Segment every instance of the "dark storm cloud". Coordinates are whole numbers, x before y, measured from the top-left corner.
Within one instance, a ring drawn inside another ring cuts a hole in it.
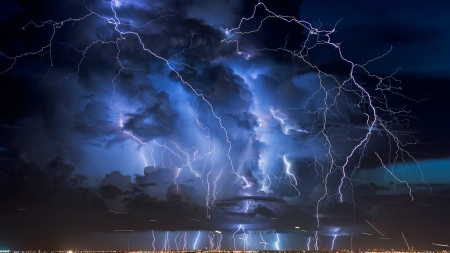
[[[226,214],[229,215],[239,216],[246,217],[255,217],[258,215],[259,215],[265,218],[276,218],[277,216],[274,212],[265,206],[258,204],[256,208],[252,208],[252,210],[244,212],[229,211],[225,211]]]
[[[5,228],[11,228],[20,224],[29,231],[46,227],[49,235],[55,238],[53,233],[60,231],[61,227],[71,227],[71,234],[75,235],[87,231],[97,231],[110,232],[114,229],[120,228],[124,225],[137,231],[146,231],[152,229],[186,230],[199,229],[209,229],[209,223],[203,223],[187,224],[185,221],[191,218],[202,218],[205,213],[206,209],[195,204],[189,204],[190,195],[195,194],[195,190],[191,187],[182,184],[178,185],[171,185],[167,190],[166,200],[162,200],[145,193],[135,192],[125,192],[120,188],[129,189],[130,178],[117,171],[106,175],[100,184],[88,188],[87,185],[73,182],[75,178],[86,181],[87,177],[83,175],[74,175],[74,166],[64,158],[59,157],[49,163],[47,167],[42,169],[27,161],[25,154],[14,152],[10,154],[8,162],[10,170],[6,171],[2,165],[1,192],[1,201],[6,205],[2,209],[2,223]],[[109,201],[120,196],[125,195],[121,201],[126,209],[116,214],[105,206],[111,205]],[[258,205],[250,216],[261,215],[265,217],[273,215],[272,211],[266,207]],[[25,238],[17,233],[11,233],[6,239]],[[216,229],[227,229],[224,223],[217,222]],[[34,219],[32,227],[27,228],[27,222]],[[148,223],[149,219],[160,221],[155,224]],[[215,218],[225,217],[219,211]],[[44,240],[50,240],[44,236],[39,236]]]
[[[258,205],[253,211],[255,214],[260,215],[267,218],[271,218],[276,217],[275,213],[273,211],[266,207],[262,205],[258,204]]]
[[[211,103],[218,111],[219,115],[235,114],[240,113],[245,114],[241,116],[238,114],[239,117],[249,117],[247,110],[248,111],[252,98],[252,94],[246,87],[244,80],[234,73],[233,70],[223,64],[212,64],[198,70],[187,69],[184,71],[180,72],[184,78],[189,83],[193,83],[193,87],[211,98]],[[186,87],[185,87],[189,93],[193,91]]]
[[[157,186],[157,184],[155,183],[145,183],[137,185],[140,186],[145,187],[148,186]]]
[[[155,169],[156,168],[150,167],[146,167],[144,170],[144,175],[136,175],[136,179],[135,179],[137,184],[156,183],[154,184],[158,183],[169,182],[173,180],[173,178],[172,171],[162,168],[158,168],[157,167],[155,171],[151,171]]]
[[[127,175],[123,175],[118,171],[114,171],[105,175],[101,182],[101,186],[106,186],[110,185],[114,186],[118,188],[122,191],[125,191],[130,190],[131,186],[131,176]]]
[[[103,198],[112,199],[113,199],[122,194],[122,190],[120,189],[116,186],[109,184],[107,185],[101,186],[99,189],[101,194]]]
[[[174,111],[168,104],[169,102],[167,94],[163,92],[159,92],[155,97],[153,101],[149,101],[149,104],[144,108],[138,108],[135,113],[127,113],[128,120],[124,125],[124,129],[130,130],[134,133],[146,140],[150,140],[156,137],[160,137],[165,135],[173,131],[172,127],[177,116],[178,116],[178,112]]]
[[[377,26],[369,27],[373,24],[368,24],[366,25],[357,25],[346,28],[342,32],[356,31],[360,31],[361,39],[368,36],[375,38],[380,42],[378,43],[383,43],[391,45],[395,45],[397,43],[401,43],[404,45],[412,44],[416,44],[420,42],[430,41],[436,38],[440,34],[443,32],[437,27],[421,27],[417,25],[411,24],[396,24],[394,29],[389,30],[385,29],[380,29],[383,27]]]

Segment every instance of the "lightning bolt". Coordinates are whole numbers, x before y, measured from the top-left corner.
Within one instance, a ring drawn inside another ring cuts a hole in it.
[[[243,225],[239,225],[238,229],[237,230],[233,232],[232,236],[233,242],[234,250],[237,250],[236,246],[236,242],[235,235],[238,231],[242,229],[244,232],[245,232],[242,226]]]
[[[285,170],[287,175],[294,180],[294,184],[292,184],[292,181],[290,184],[297,192],[300,197],[300,192],[297,187],[297,180],[295,176],[291,171],[291,164],[287,161],[286,156],[287,155],[283,155],[283,161],[285,165]]]
[[[164,251],[169,251],[170,249],[169,234],[168,230],[165,234],[164,247],[163,246]]]
[[[284,125],[285,124],[285,120],[289,119],[288,118],[286,114],[282,113],[278,110],[274,111],[273,109],[269,108],[269,110],[274,118],[280,122],[280,123]]]
[[[156,251],[155,244],[155,239],[154,230],[152,230],[152,235],[153,239],[152,243],[153,251]]]
[[[149,166],[148,165],[147,161],[143,152],[143,149],[141,149],[141,156],[144,162],[145,167]]]
[[[318,232],[316,230],[315,235],[315,242],[314,246],[316,251],[318,250],[318,238],[319,240],[318,236]]]
[[[409,252],[410,248],[409,245],[402,231],[402,236],[407,246]]]
[[[334,248],[335,238],[336,240],[337,235],[334,235],[334,236],[332,240],[331,250],[335,249]]]
[[[188,239],[189,235],[187,231],[185,231],[184,234],[183,238],[184,240],[183,249],[185,252],[188,248]]]
[[[174,240],[175,241],[175,245],[178,252],[179,249],[179,246],[177,242],[177,239],[180,234],[180,232],[179,230]]]
[[[280,234],[276,233],[277,242],[276,240],[275,245],[276,250],[280,251],[278,250],[280,250],[279,246],[280,238],[279,240],[279,235]]]
[[[259,31],[265,21],[269,19],[279,19],[289,23],[296,23],[307,30],[308,34],[301,50],[293,51],[285,47],[257,49],[253,51],[283,51],[301,59],[311,68],[317,71],[317,76],[320,82],[320,87],[306,102],[303,108],[286,108],[286,110],[293,110],[304,109],[311,99],[322,91],[324,95],[324,106],[313,112],[319,114],[323,119],[323,126],[319,133],[324,137],[327,154],[330,164],[323,181],[324,189],[324,195],[317,201],[316,212],[317,226],[320,226],[319,215],[320,203],[329,197],[329,177],[338,169],[341,175],[337,192],[340,202],[344,201],[342,188],[348,179],[347,171],[351,161],[359,152],[358,164],[354,169],[358,169],[373,131],[384,131],[387,137],[396,149],[394,158],[390,157],[395,163],[399,158],[405,156],[414,161],[423,175],[422,171],[414,156],[404,149],[404,146],[415,143],[404,142],[392,131],[388,127],[391,121],[384,119],[389,115],[397,122],[401,122],[397,115],[408,112],[404,110],[393,110],[387,107],[385,92],[389,92],[407,98],[395,91],[401,88],[393,87],[391,81],[400,82],[392,76],[396,73],[385,77],[380,77],[372,74],[365,68],[368,64],[384,57],[389,54],[393,47],[383,54],[362,64],[355,63],[344,57],[339,43],[331,42],[331,35],[336,31],[335,27],[331,30],[326,30],[319,28],[314,28],[309,22],[298,20],[294,17],[278,15],[268,9],[261,1],[254,6],[253,14],[249,17],[243,17],[237,27],[229,29],[227,28],[225,32],[227,36],[222,42],[235,43],[238,54],[248,59],[252,54],[241,51],[239,45],[239,40],[232,37],[238,34],[242,36]],[[338,165],[338,161],[335,157],[331,140],[328,134],[327,121],[328,115],[339,116],[331,109],[338,106],[338,96],[342,96],[349,91],[360,96],[360,102],[352,106],[365,110],[367,130],[346,155],[342,165]],[[321,44],[330,46],[336,50],[341,59],[351,67],[348,76],[342,83],[333,76],[323,71],[318,67],[309,62],[306,57],[311,49]],[[381,95],[373,95],[360,83],[356,79],[353,74],[360,69],[369,76],[379,81],[374,92],[380,92]],[[259,27],[250,31],[241,31],[242,22],[253,19],[257,9],[260,5],[269,15],[261,21]],[[287,115],[279,110],[269,109],[274,118],[284,125],[288,119]],[[325,87],[322,82],[324,77],[329,78],[338,85],[330,89]],[[352,86],[357,89],[349,89],[345,86]],[[313,46],[308,46],[308,42],[313,42]],[[424,181],[422,175],[422,181],[429,186],[431,192],[431,187]]]
[[[261,240],[261,242],[260,243],[264,245],[264,250],[265,250],[268,243],[265,241],[263,237],[261,232],[259,231],[260,236]]]
[[[215,237],[214,233],[210,231],[208,234],[209,241],[210,245],[210,248],[211,250],[214,249],[214,237]]]
[[[222,234],[220,233],[218,233],[217,240],[216,246],[217,244],[216,250],[220,251],[222,240]]]
[[[193,247],[194,250],[197,250],[197,247],[201,232],[199,231],[195,240]]]
[[[268,9],[261,1],[254,6],[253,14],[247,18],[243,17],[237,27],[225,30],[226,38],[221,42],[230,43],[236,43],[236,49],[237,53],[247,59],[251,59],[251,53],[247,53],[240,50],[238,41],[232,37],[257,32],[267,19],[273,18],[300,25],[308,31],[307,38],[302,46],[301,50],[295,51],[290,50],[285,47],[259,49],[254,51],[282,51],[290,53],[292,57],[299,58],[315,71],[320,82],[318,89],[307,100],[304,106],[299,108],[269,109],[273,118],[283,124],[285,135],[289,129],[286,125],[289,118],[284,111],[305,109],[307,104],[319,93],[324,94],[324,106],[312,112],[318,116],[316,120],[323,119],[319,133],[324,139],[324,145],[329,164],[323,177],[324,195],[317,201],[316,210],[317,227],[320,225],[319,215],[321,204],[334,195],[329,186],[332,175],[339,174],[340,178],[337,193],[340,201],[344,202],[344,194],[342,189],[346,182],[352,183],[347,172],[352,169],[358,169],[364,155],[373,132],[376,131],[385,133],[393,150],[389,156],[389,163],[395,164],[400,160],[405,161],[405,157],[414,161],[422,174],[422,181],[428,185],[431,192],[431,186],[424,181],[423,172],[414,156],[403,148],[411,143],[403,141],[395,132],[389,129],[390,121],[403,122],[397,115],[409,113],[403,109],[395,110],[388,108],[387,97],[383,94],[388,92],[402,96],[395,91],[400,88],[391,86],[391,81],[398,82],[392,75],[381,77],[370,73],[365,67],[370,63],[379,59],[389,54],[392,48],[380,56],[361,64],[355,63],[344,57],[339,43],[331,42],[331,36],[335,31],[335,27],[331,30],[325,30],[321,28],[314,28],[309,22],[298,20],[294,17],[278,15]],[[210,193],[211,189],[209,179],[213,169],[206,175],[207,185],[207,194],[206,205],[208,210],[213,207],[217,192],[217,183],[225,167],[242,180],[244,189],[252,186],[249,180],[235,170],[234,163],[231,157],[233,146],[228,132],[223,123],[223,118],[218,115],[208,96],[188,83],[173,65],[180,65],[173,59],[192,47],[192,36],[189,47],[168,58],[159,55],[147,47],[138,32],[123,29],[124,27],[141,28],[164,17],[174,15],[166,15],[139,26],[122,22],[115,10],[122,6],[119,0],[101,1],[110,6],[112,16],[108,17],[94,11],[92,6],[85,5],[88,14],[78,18],[69,18],[58,22],[50,20],[37,24],[32,21],[23,26],[23,30],[33,27],[38,28],[49,27],[53,30],[48,43],[37,50],[24,53],[14,56],[9,56],[0,52],[0,56],[12,61],[10,65],[2,71],[0,75],[10,71],[19,59],[34,55],[48,54],[50,63],[44,78],[44,83],[49,84],[47,80],[50,72],[54,66],[53,53],[54,38],[58,30],[68,24],[72,24],[90,18],[96,18],[102,20],[118,34],[114,39],[107,40],[100,32],[96,33],[102,38],[90,42],[83,50],[79,50],[69,44],[73,48],[83,55],[73,71],[61,79],[57,83],[78,74],[88,51],[96,45],[104,45],[111,44],[117,47],[116,58],[119,70],[111,81],[112,85],[112,94],[115,94],[115,80],[125,69],[140,70],[124,66],[120,59],[121,55],[121,42],[125,42],[129,38],[137,39],[142,51],[164,63],[178,79],[180,84],[190,90],[199,101],[205,104],[221,131],[225,135],[227,163],[215,179],[211,198]],[[332,144],[327,126],[329,115],[336,117],[340,116],[338,95],[347,98],[345,94],[359,96],[360,101],[353,106],[362,109],[367,119],[365,132],[343,156],[344,160],[338,159]],[[152,140],[151,144],[131,131],[124,129],[124,120],[121,112],[119,121],[119,125],[123,133],[138,144],[146,147],[151,151],[154,167],[156,163],[153,157],[153,147],[163,148],[161,165],[164,165],[164,154],[166,150],[179,159],[181,164],[177,168],[174,184],[183,168],[188,168],[192,174],[201,179],[203,174],[192,167],[193,162],[200,158],[215,154],[215,149],[211,150],[203,155],[197,156],[198,148],[192,157],[188,150],[173,142],[169,143],[170,147],[165,144],[159,144],[156,140]],[[339,80],[308,61],[309,51],[319,45],[326,45],[335,49],[341,59],[350,66],[349,74],[343,82]],[[262,20],[259,28],[246,32],[240,31],[242,23],[254,18],[258,7],[263,7],[269,15]],[[379,81],[374,89],[365,88],[363,84],[356,80],[354,73],[358,70]],[[284,155],[285,172],[288,176],[290,183],[300,195],[297,185],[297,180],[291,170],[291,166]],[[414,200],[411,188],[407,182],[399,179],[386,166],[379,155],[375,153],[386,171],[398,181],[407,185],[412,200]],[[328,88],[322,83],[325,77],[337,84],[332,88]],[[170,248],[167,231],[164,246],[166,250]],[[148,163],[141,148],[141,155],[146,167]],[[269,175],[265,174],[270,183],[266,190],[270,189],[271,181]],[[318,247],[318,236],[316,231],[316,250]],[[233,233],[234,246],[236,250],[234,236],[241,228]],[[209,128],[201,128],[208,131],[207,137],[209,143]],[[358,161],[356,166],[352,166],[352,161]],[[309,131],[293,129],[301,132],[310,133]],[[337,107],[338,113],[332,110]],[[314,46],[308,46],[312,41]],[[183,63],[187,67],[194,68]]]
[[[249,245],[249,239],[250,233],[249,231],[246,235],[245,230],[243,234],[244,236],[244,240],[243,238],[244,244],[244,251],[245,251],[246,247],[248,251]]]
[[[401,180],[395,176],[393,172],[388,169],[384,164],[382,160],[378,154],[379,153],[375,152],[376,155],[379,159],[384,169],[394,178],[398,181],[402,183],[406,184],[406,187],[407,186],[409,190],[409,194],[412,200],[414,200],[414,198],[412,194],[412,190],[408,183],[409,182],[407,182],[403,180]]]
[[[246,203],[246,208],[245,206],[246,210],[245,212],[248,213],[251,203],[251,200],[247,200]]]

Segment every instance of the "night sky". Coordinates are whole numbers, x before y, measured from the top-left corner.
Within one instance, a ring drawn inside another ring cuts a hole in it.
[[[250,0],[105,0],[15,0],[0,2],[0,250],[55,249],[197,249],[201,248],[228,249],[407,249],[413,245],[417,249],[448,249],[435,244],[450,245],[450,137],[449,133],[450,53],[450,1],[384,0],[357,1],[305,0],[264,1]]]

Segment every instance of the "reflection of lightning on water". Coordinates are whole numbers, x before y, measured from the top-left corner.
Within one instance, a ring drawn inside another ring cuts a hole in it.
[[[156,250],[155,245],[155,239],[154,230],[152,230],[152,235],[153,239],[152,243],[153,251],[155,251]]]
[[[185,231],[184,234],[184,241],[183,250],[187,250],[189,246],[188,243],[188,241],[189,235],[187,231]]]

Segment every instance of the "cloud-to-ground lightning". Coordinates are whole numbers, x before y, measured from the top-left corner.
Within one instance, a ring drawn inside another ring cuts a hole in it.
[[[235,236],[238,231],[242,229],[243,229],[242,225],[239,225],[238,229],[236,230],[232,233],[232,237],[231,237],[233,241],[234,250],[237,250],[236,244],[236,240]]]
[[[334,235],[332,240],[331,249],[332,251],[334,248],[334,246],[337,235]]]
[[[184,233],[183,240],[184,238],[183,250],[187,250],[189,246],[188,242],[189,236],[189,235],[188,231],[185,231]]]
[[[208,234],[209,242],[209,247],[211,250],[214,249],[214,239],[215,235],[214,233],[210,231]]]
[[[163,247],[164,251],[169,251],[170,249],[169,233],[168,230],[165,234],[164,242],[164,246]]]
[[[403,180],[401,180],[396,176],[395,176],[393,172],[388,169],[384,164],[382,160],[377,152],[375,152],[376,155],[380,161],[381,164],[384,169],[394,178],[398,181],[402,183],[406,184],[409,190],[409,194],[412,200],[414,200],[414,198],[412,194],[412,190],[408,182]]]
[[[330,36],[336,29],[324,30],[320,28],[314,28],[311,23],[291,17],[279,15],[268,9],[261,1],[254,6],[253,16],[242,18],[238,26],[234,28],[226,29],[227,38],[222,42],[237,42],[237,52],[240,53],[238,40],[234,39],[234,35],[258,32],[259,28],[255,30],[244,32],[240,31],[243,22],[254,19],[257,8],[263,8],[269,14],[261,23],[265,22],[267,18],[275,18],[290,23],[296,23],[308,30],[308,36],[301,49],[294,52],[282,47],[278,48],[265,48],[260,50],[283,51],[291,53],[293,57],[297,57],[301,59],[312,68],[317,70],[319,79],[322,75],[332,78],[338,85],[335,89],[342,93],[346,91],[345,85],[353,84],[360,91],[361,103],[365,102],[367,106],[367,132],[363,137],[345,157],[345,162],[338,167],[333,155],[331,142],[326,132],[326,125],[327,113],[331,113],[331,107],[337,103],[337,99],[332,97],[325,101],[325,106],[316,112],[322,112],[324,123],[321,133],[324,137],[330,158],[330,164],[329,174],[337,168],[341,170],[341,183],[338,189],[340,200],[344,200],[341,188],[347,178],[346,171],[350,161],[357,151],[365,149],[369,141],[373,129],[383,130],[394,143],[398,151],[414,159],[412,155],[404,150],[401,140],[387,126],[386,122],[378,113],[386,108],[380,108],[375,102],[379,97],[373,95],[358,82],[354,76],[355,69],[361,69],[373,77],[379,79],[378,90],[384,92],[392,91],[382,81],[391,80],[393,76],[381,77],[370,74],[365,67],[371,62],[385,56],[385,55],[372,59],[363,64],[357,64],[344,57],[339,43],[332,42]],[[116,10],[122,6],[117,0],[109,1],[112,17],[108,17],[94,11],[92,7],[86,6],[87,14],[79,18],[70,18],[58,22],[50,20],[39,24],[31,22],[22,27],[25,29],[31,26],[38,28],[49,26],[53,28],[53,33],[48,44],[33,52],[29,52],[14,56],[8,56],[2,53],[3,57],[11,60],[11,65],[0,72],[2,74],[12,69],[19,59],[32,55],[46,53],[50,54],[50,71],[54,65],[52,57],[53,40],[58,29],[66,25],[75,23],[91,17],[102,19],[118,33],[118,37],[110,41],[100,40],[94,41],[82,51],[84,55],[95,44],[115,44],[117,48],[117,61],[121,68],[116,77],[125,68],[120,60],[120,42],[125,41],[128,36],[135,37],[143,51],[165,63],[170,70],[176,75],[180,83],[192,91],[194,95],[206,104],[225,136],[228,145],[227,152],[229,167],[233,173],[244,181],[246,187],[250,186],[250,182],[243,176],[236,172],[233,161],[230,154],[233,147],[227,130],[223,123],[223,119],[217,114],[214,107],[205,95],[193,87],[172,64],[172,57],[166,58],[147,48],[138,31],[124,30],[125,25],[128,27],[139,28],[147,26],[150,22],[144,25],[127,24],[121,21]],[[348,77],[345,81],[341,82],[308,61],[305,57],[311,47],[307,47],[307,42],[311,42],[314,38],[318,38],[314,45],[324,44],[331,46],[337,50],[341,59],[350,65],[351,69]],[[275,110],[271,108],[270,110],[274,118],[284,125],[289,117],[280,109]],[[180,149],[181,153],[185,153],[188,161],[185,166],[189,167],[196,176],[200,176],[196,170],[192,169],[189,155]],[[321,84],[319,89],[329,94],[328,90]],[[189,47],[182,50],[179,54],[191,48],[192,39]],[[80,71],[79,66],[82,62],[80,61],[77,71],[68,76],[76,74]],[[397,115],[397,111],[390,111],[392,115]],[[328,193],[326,189],[324,199]],[[324,182],[325,189],[328,183]],[[295,177],[291,178],[296,181]]]
[[[132,234],[130,234],[128,242],[128,250],[129,252],[131,238],[132,236]]]
[[[202,231],[199,231],[194,242],[193,249],[196,250],[197,250],[197,248],[201,232]]]
[[[244,252],[247,248],[248,251],[249,243],[249,236],[250,234],[245,232],[243,229],[243,236],[245,236],[241,239],[243,239],[244,248]]]
[[[276,239],[277,239],[275,243],[275,246],[276,250],[280,250],[279,245],[280,241],[278,232],[277,234],[276,232]]]
[[[319,242],[318,231],[315,231],[315,242],[314,246],[315,250],[319,250],[319,245],[318,244]]]
[[[264,239],[261,232],[259,232],[261,240],[261,242],[260,243],[264,245],[264,249],[265,251],[266,247],[268,244]]]
[[[409,244],[408,243],[405,237],[403,232],[402,231],[402,236],[406,244],[408,251],[410,250]]]
[[[153,251],[157,250],[156,249],[155,246],[155,242],[156,238],[155,237],[154,230],[152,230],[152,239],[153,237],[152,243]]]
[[[177,235],[176,235],[174,240],[176,249],[178,251],[179,250],[179,246],[177,241],[179,234],[180,236],[180,231],[178,231]]]

